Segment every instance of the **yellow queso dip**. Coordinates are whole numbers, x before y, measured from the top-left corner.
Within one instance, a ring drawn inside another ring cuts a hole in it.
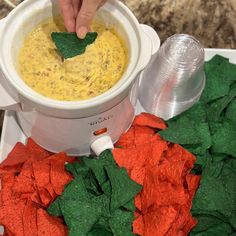
[[[126,67],[127,61],[127,54],[122,40],[113,29],[107,29],[103,24],[96,22],[92,24],[92,31],[98,32],[98,36],[95,42],[87,47],[85,53],[63,61],[61,57],[58,53],[51,37],[52,32],[66,31],[64,27],[62,19],[59,17],[55,19],[51,18],[37,26],[26,38],[19,54],[19,71],[22,79],[27,85],[37,92],[47,97],[59,100],[70,101],[74,101],[86,99],[99,95],[110,89],[122,76]]]

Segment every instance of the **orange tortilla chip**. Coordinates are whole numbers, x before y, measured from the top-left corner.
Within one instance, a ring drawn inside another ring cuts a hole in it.
[[[23,213],[22,219],[23,223],[24,235],[37,236],[38,236],[37,229],[38,231],[37,224],[37,209],[34,203],[30,200],[28,200],[25,206]]]
[[[134,168],[131,170],[130,177],[132,180],[141,185],[143,185],[144,180],[146,172],[145,168],[139,167],[135,167],[137,168]]]
[[[61,195],[64,189],[64,186],[68,183],[73,179],[71,175],[65,171],[65,166],[64,162],[52,159],[50,161],[50,179],[52,187],[57,195]]]
[[[154,166],[158,165],[161,160],[163,153],[168,149],[168,145],[167,142],[166,142],[162,140],[157,140],[154,142],[152,142],[152,151],[151,158],[149,158],[147,159],[148,163],[150,166]]]
[[[51,153],[40,146],[31,138],[28,138],[26,145],[26,149],[27,148],[29,153],[30,153],[32,159],[37,160],[41,160],[51,155]]]
[[[158,236],[162,236],[166,234],[174,222],[176,218],[177,214],[177,211],[171,206],[167,206],[159,209],[157,210],[159,211],[153,211],[149,212],[143,216],[144,222],[144,235],[147,236],[154,236],[152,235]]]
[[[134,145],[134,127],[131,127],[128,131],[121,135],[118,141],[115,145],[115,147],[120,147],[120,146],[124,148],[129,147],[135,146]]]
[[[134,142],[135,146],[140,145],[147,144],[145,143],[150,143],[150,142],[155,134],[155,131],[152,129],[148,127],[144,127],[136,126],[134,128]]]
[[[38,235],[43,236],[53,235],[60,236],[67,236],[68,234],[66,226],[65,226],[60,218],[53,217],[48,215],[48,213],[44,210],[42,209],[38,209],[37,212],[37,221],[38,231]]]
[[[160,118],[154,115],[147,113],[144,112],[139,115],[135,117],[133,124],[134,125],[145,126],[162,130],[166,128],[168,128],[167,127],[164,121]]]
[[[21,194],[24,193],[30,193],[32,194],[35,190],[34,184],[32,179],[27,177],[24,175],[21,174],[15,178],[15,181],[13,187],[13,191]]]
[[[37,186],[42,187],[43,187],[49,183],[50,183],[50,164],[48,159],[44,159],[46,160],[38,161],[33,163],[33,171],[36,183],[37,183]]]
[[[9,153],[7,157],[0,165],[0,169],[3,169],[7,167],[14,167],[20,165],[22,165],[29,157],[28,151],[27,149],[22,143],[18,142],[14,147],[10,153]]]
[[[38,187],[38,193],[43,207],[48,207],[50,203],[54,200],[49,192],[46,188],[42,187]]]
[[[141,197],[140,193],[136,195],[135,198],[135,205],[138,210],[141,211],[142,204]]]
[[[133,233],[139,235],[144,235],[144,226],[143,217],[144,216],[140,215],[133,221]]]
[[[15,179],[15,175],[13,173],[9,172],[10,173],[5,173],[2,177],[1,182],[1,186],[0,199],[1,205],[3,205],[8,204],[6,203],[13,200],[17,197],[16,195],[12,190],[13,185],[14,187]]]
[[[0,207],[0,225],[2,225],[12,232],[13,235],[22,236],[24,236],[23,226],[22,217],[26,202],[25,200],[17,200],[11,203],[11,204]]]

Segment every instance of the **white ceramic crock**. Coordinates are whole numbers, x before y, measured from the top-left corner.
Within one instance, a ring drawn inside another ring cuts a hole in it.
[[[117,0],[109,0],[97,13],[95,18],[103,21],[108,26],[113,26],[124,39],[128,50],[129,60],[127,68],[122,78],[116,85],[106,92],[101,95],[87,100],[71,102],[53,100],[39,94],[27,86],[21,79],[17,71],[18,65],[18,56],[19,50],[22,46],[25,36],[37,25],[42,21],[54,15],[59,15],[59,11],[58,0],[26,0],[15,8],[5,19],[0,21],[0,65],[1,69],[0,80],[0,109],[11,110],[16,110],[19,122],[23,130],[27,136],[33,136],[39,144],[50,150],[55,152],[65,150],[72,155],[89,153],[90,145],[94,142],[96,138],[91,136],[91,132],[107,126],[105,122],[109,120],[109,126],[114,128],[109,133],[113,142],[126,130],[132,121],[134,115],[129,106],[130,100],[133,96],[137,97],[137,87],[135,84],[140,74],[147,65],[160,46],[160,41],[157,35],[153,29],[144,25],[140,25],[135,17],[132,13],[124,4]],[[95,121],[96,127],[88,128],[88,123],[91,127],[91,121]],[[78,140],[78,135],[83,136],[82,142]],[[75,147],[77,142],[79,149]],[[121,119],[126,119],[123,123]]]

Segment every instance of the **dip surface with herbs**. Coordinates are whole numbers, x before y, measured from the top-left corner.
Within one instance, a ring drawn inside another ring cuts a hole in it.
[[[59,100],[68,101],[75,101],[87,99],[100,95],[108,90],[121,79],[127,64],[127,55],[125,47],[122,40],[113,29],[107,29],[103,24],[96,22],[92,24],[92,31],[98,32],[98,36],[95,42],[87,47],[85,53],[63,61],[61,57],[58,53],[51,37],[51,32],[65,32],[62,19],[58,17],[54,19],[49,19],[38,26],[27,36],[19,54],[19,71],[22,79],[27,85],[37,92],[47,97]]]

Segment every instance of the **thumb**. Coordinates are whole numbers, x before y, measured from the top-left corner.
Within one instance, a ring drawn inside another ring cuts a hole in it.
[[[77,16],[76,23],[76,31],[79,38],[84,38],[89,31],[90,29],[90,25],[92,22],[94,16],[101,2],[102,1],[92,0],[83,0],[81,8]]]

